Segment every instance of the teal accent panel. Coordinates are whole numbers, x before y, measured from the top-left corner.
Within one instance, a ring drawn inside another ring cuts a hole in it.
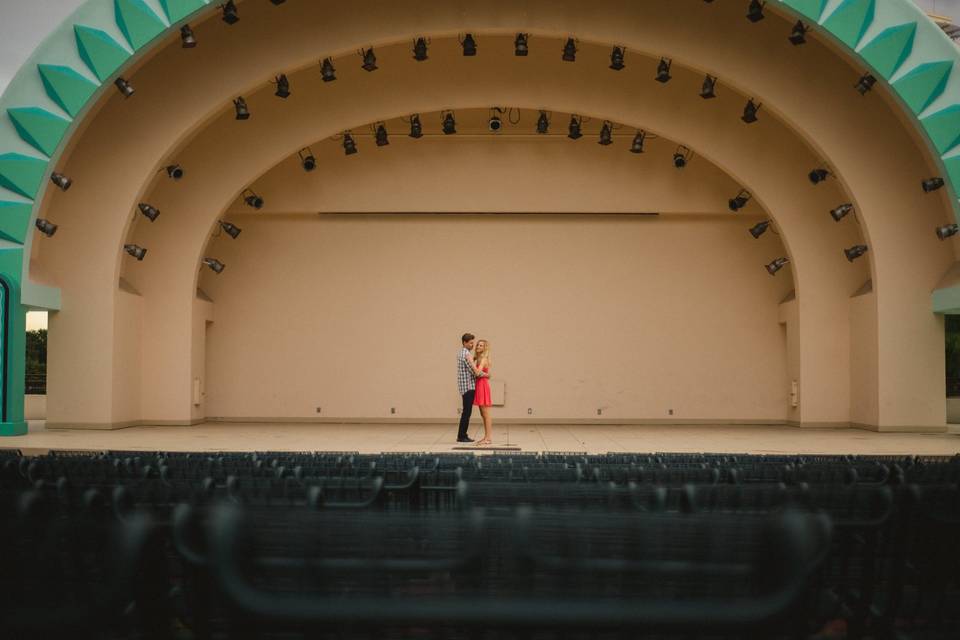
[[[0,276],[6,286],[6,291],[0,286],[0,303],[0,323],[4,323],[7,335],[6,353],[1,354],[5,361],[5,376],[0,376],[0,382],[3,386],[4,414],[0,427],[0,436],[14,436],[27,434],[27,426],[24,420],[25,360],[25,309],[21,303],[21,291],[23,276],[23,249],[18,247],[0,250]]]
[[[96,91],[98,85],[92,82],[73,69],[67,66],[39,64],[38,69],[47,94],[72,117],[76,117],[83,107]]]
[[[784,4],[814,21],[818,23],[828,0],[782,0]]]
[[[167,16],[168,20],[172,23],[178,22],[195,11],[205,6],[204,0],[160,0],[160,3]]]
[[[916,23],[907,23],[886,29],[859,51],[860,55],[885,78],[889,79],[899,68],[912,51],[915,36],[917,27]]]
[[[952,184],[955,185],[960,185],[960,156],[948,158],[943,160],[946,170]]]
[[[166,24],[141,0],[115,0],[116,23],[133,49],[138,50],[166,29]]]
[[[960,286],[944,288],[934,290],[932,294],[932,305],[934,313],[941,314],[960,314]]]
[[[7,112],[21,138],[48,156],[52,156],[61,140],[70,126],[70,122],[45,110],[38,107],[9,108]]]
[[[130,57],[130,53],[103,31],[80,25],[75,25],[75,31],[78,48],[81,57],[93,73],[102,81],[106,79]]]
[[[0,201],[0,238],[21,244],[25,242],[27,230],[30,223],[32,212],[32,204],[28,203],[10,202]]]
[[[952,105],[921,120],[922,124],[938,151],[942,154],[950,150],[960,142],[960,105]]]
[[[919,114],[937,98],[943,91],[946,85],[953,67],[954,61],[938,61],[921,64],[892,84],[894,88],[915,114]]]
[[[7,153],[0,155],[0,185],[25,197],[32,199],[36,196],[44,176],[47,166],[46,161],[16,153]]]
[[[836,36],[840,40],[852,49],[856,47],[866,30],[874,19],[875,5],[875,0],[844,0],[838,8],[828,17],[823,26]]]

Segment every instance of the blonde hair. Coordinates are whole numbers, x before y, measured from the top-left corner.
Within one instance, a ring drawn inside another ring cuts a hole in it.
[[[480,367],[481,362],[481,358],[486,360],[489,365],[490,361],[490,343],[485,339],[478,339],[474,349],[474,359],[477,366]],[[478,351],[481,342],[485,346],[481,355]]]

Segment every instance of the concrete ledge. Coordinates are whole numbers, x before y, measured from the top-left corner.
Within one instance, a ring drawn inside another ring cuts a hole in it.
[[[598,425],[602,426],[633,425],[718,425],[722,426],[741,425],[754,425],[781,426],[785,424],[783,420],[731,419],[595,419],[527,418],[499,418],[494,415],[494,424],[511,425]],[[409,425],[413,424],[434,425],[440,424],[455,425],[459,424],[459,418],[400,418],[392,417],[333,418],[264,417],[207,417],[204,422],[219,423],[262,423],[266,424],[283,423],[348,424],[388,424]],[[471,423],[478,422],[480,413],[474,412]]]
[[[45,425],[46,430],[116,430],[134,427],[155,426],[192,426],[201,424],[207,420],[182,421],[141,420],[137,421],[131,421],[111,423],[52,423],[48,421]]]
[[[852,423],[846,422],[801,422],[799,421],[789,420],[785,422],[785,424],[792,427],[808,429],[848,429],[853,427]]]

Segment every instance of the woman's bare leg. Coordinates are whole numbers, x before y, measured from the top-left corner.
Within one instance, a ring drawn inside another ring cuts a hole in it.
[[[483,437],[480,441],[480,443],[485,443],[492,444],[492,417],[490,414],[490,407],[481,406],[480,409],[484,427],[484,433]]]

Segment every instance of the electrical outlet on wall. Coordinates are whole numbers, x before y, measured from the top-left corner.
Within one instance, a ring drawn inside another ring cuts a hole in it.
[[[674,411],[671,407],[671,409],[668,409],[668,415],[674,415]]]
[[[602,415],[602,408],[598,408],[597,410],[597,414],[598,416]]]
[[[395,407],[391,407],[390,412],[392,414],[396,414],[396,409]]]
[[[318,406],[316,408],[316,413],[319,414],[322,412],[322,407]]]

